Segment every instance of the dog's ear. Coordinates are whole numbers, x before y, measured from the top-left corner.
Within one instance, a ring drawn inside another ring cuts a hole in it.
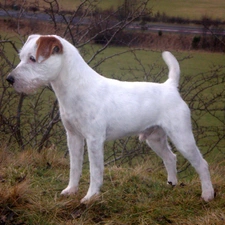
[[[60,41],[60,40],[53,36],[41,36],[37,41],[36,43],[37,45],[36,60],[39,62],[41,62],[45,60],[51,56],[51,55],[56,54],[62,54],[63,52],[63,47],[61,42]]]
[[[37,38],[41,35],[35,34],[30,35],[27,39],[26,42],[27,43],[34,38]]]

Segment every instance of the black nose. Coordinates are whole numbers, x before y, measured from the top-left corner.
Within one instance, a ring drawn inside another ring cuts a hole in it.
[[[15,81],[14,77],[10,75],[6,78],[6,79],[12,86]]]

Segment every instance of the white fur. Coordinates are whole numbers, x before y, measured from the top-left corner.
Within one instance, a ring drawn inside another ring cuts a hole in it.
[[[80,55],[76,48],[64,39],[57,36],[52,36],[59,40],[63,47],[63,54],[54,54],[40,62],[32,62],[28,59],[31,55],[35,56],[37,49],[36,41],[42,36],[36,35],[31,35],[21,50],[20,57],[21,61],[7,78],[14,78],[13,86],[19,92],[29,93],[42,85],[47,85],[50,83],[57,97],[59,103],[61,118],[67,133],[67,137],[70,156],[70,177],[68,187],[62,191],[63,196],[75,193],[78,189],[78,185],[82,170],[84,143],[85,138],[87,143],[90,165],[90,185],[87,193],[82,202],[86,201],[98,193],[103,182],[103,173],[104,167],[103,148],[105,140],[111,140],[130,135],[139,135],[139,140],[146,140],[147,143],[156,154],[162,158],[168,173],[168,182],[173,185],[177,185],[176,170],[176,155],[171,152],[167,139],[167,135],[176,147],[190,162],[200,176],[202,189],[202,197],[206,202],[214,198],[214,191],[211,182],[207,164],[196,145],[192,132],[189,108],[182,99],[177,89],[179,81],[180,70],[178,62],[170,52],[163,52],[163,58],[169,68],[169,77],[167,81],[163,83],[137,82],[122,82],[117,80],[105,78],[97,73],[89,67]]]

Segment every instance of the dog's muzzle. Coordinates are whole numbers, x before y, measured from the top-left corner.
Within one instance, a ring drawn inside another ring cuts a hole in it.
[[[7,75],[9,76],[5,79],[12,85],[13,85],[15,81],[14,77],[11,75]]]

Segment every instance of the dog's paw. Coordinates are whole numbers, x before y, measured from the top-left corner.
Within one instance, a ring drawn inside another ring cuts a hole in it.
[[[78,188],[76,187],[68,187],[64,189],[61,193],[61,195],[62,195],[66,196],[75,194],[78,190]]]
[[[176,186],[177,185],[177,181],[176,176],[174,179],[170,178],[169,180],[168,178],[167,184],[172,186]]]
[[[212,189],[213,190],[209,190],[202,192],[202,196],[200,196],[204,199],[203,200],[207,202],[213,200],[214,198],[214,190]]]
[[[100,198],[100,195],[99,194],[95,194],[91,196],[90,197],[86,195],[80,202],[83,204],[89,204],[96,201]]]
[[[170,181],[169,182],[168,180],[167,185],[173,186],[172,187],[176,186],[176,183],[174,183]]]

